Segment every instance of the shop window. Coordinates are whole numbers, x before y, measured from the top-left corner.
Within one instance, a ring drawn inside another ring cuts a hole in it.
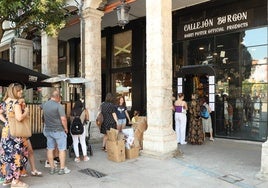
[[[106,67],[106,37],[102,37],[101,40],[101,65],[102,69],[105,69]]]
[[[212,65],[216,72],[215,81],[215,108],[215,134],[218,136],[261,141],[266,140],[267,135],[268,89],[268,62],[267,27],[254,29],[245,31],[232,33],[210,37],[187,41],[183,41],[183,48],[178,44],[173,45],[173,63],[175,71],[177,71],[176,66],[181,64],[184,65]],[[232,120],[226,119],[224,112],[224,102],[226,99],[232,108]],[[182,58],[177,53],[183,54]],[[184,63],[179,63],[181,58]]]
[[[114,91],[112,92],[117,94],[115,95],[118,97],[120,96],[124,96],[128,110],[131,110],[132,104],[132,75],[131,73],[123,72],[119,72],[121,73],[116,73],[112,74],[112,80]]]
[[[66,54],[67,48],[67,42],[63,41],[59,41],[58,48],[58,74],[66,74],[67,60]],[[77,57],[80,58],[80,57],[81,56]]]
[[[245,51],[249,53],[250,57],[251,57],[253,62],[252,63],[253,65],[258,64],[267,64],[267,45],[262,45],[264,46],[255,46],[249,47],[244,49],[244,53]]]
[[[245,33],[242,42],[246,47],[253,46],[261,45],[266,44],[268,43],[267,31],[268,27],[262,27],[264,28],[259,28],[245,31]]]
[[[183,43],[178,43],[180,44],[174,44],[173,47],[173,63],[174,69],[175,71],[179,71],[180,68],[184,65],[183,54]]]
[[[207,64],[211,64],[213,61],[214,42],[213,38],[205,38],[201,39],[190,41],[188,46],[187,47],[187,64],[190,65]]]
[[[5,51],[0,52],[0,58],[5,60],[9,60],[10,52],[9,54],[10,51],[9,50],[5,50]]]
[[[127,31],[122,33],[116,34],[114,36],[114,41],[113,52],[112,56],[113,56],[112,68],[117,68],[130,67],[132,64],[132,31]]]

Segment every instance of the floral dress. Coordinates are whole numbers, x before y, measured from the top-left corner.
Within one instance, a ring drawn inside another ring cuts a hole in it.
[[[0,175],[2,178],[5,177],[6,181],[14,179],[19,179],[20,173],[21,168],[26,165],[28,156],[27,145],[27,138],[15,137],[10,136],[9,125],[8,123],[3,127],[2,131],[2,135],[0,145],[0,165],[1,169],[0,171]],[[17,101],[10,101],[8,105],[4,102],[0,103],[0,107],[4,112],[9,111],[13,111],[12,103],[17,104]],[[4,115],[6,116],[6,112]]]
[[[112,114],[117,112],[116,111],[115,105],[109,102],[103,102],[101,105],[101,111],[103,115],[103,122],[101,126],[100,132],[103,134],[106,134],[106,132],[108,129],[109,131],[111,127],[112,128],[116,129],[116,123],[114,119]]]
[[[188,143],[195,144],[199,144],[199,145],[203,143],[204,139],[204,137],[202,125],[202,120],[200,117],[200,106],[198,101],[196,100],[192,100],[189,106],[189,111],[190,117],[189,126]]]

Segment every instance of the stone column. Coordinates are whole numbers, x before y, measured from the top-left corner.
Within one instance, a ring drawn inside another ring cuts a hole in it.
[[[95,119],[97,114],[98,108],[101,103],[101,43],[101,19],[103,15],[103,12],[97,10],[93,7],[86,7],[83,11],[82,15],[81,24],[81,52],[82,66],[84,66],[84,73],[85,78],[89,80],[89,82],[85,84],[85,102],[90,114],[91,128],[91,138],[100,138],[101,136],[99,132],[98,128],[95,123]]]
[[[29,69],[33,69],[33,43],[31,40],[27,40],[22,38],[14,38],[13,49],[11,52],[11,56],[13,56],[13,51],[14,50],[14,59],[16,64],[20,65]],[[25,91],[25,98],[26,102],[32,102],[33,100],[33,90],[31,89],[29,89]],[[13,57],[11,58],[12,60],[13,58]]]
[[[177,149],[176,136],[172,128],[172,109],[171,111],[172,103],[172,18],[171,16],[172,0],[146,0],[146,26],[147,68],[147,116],[148,130],[144,133],[143,150],[142,154],[162,159],[172,157],[175,153]]]
[[[263,143],[262,146],[261,164],[261,168],[260,172],[255,176],[260,179],[268,180],[268,141],[267,141]]]
[[[58,38],[56,37],[51,37],[44,33],[42,33],[41,39],[42,61],[42,73],[43,73],[49,76],[53,77],[58,75]],[[47,101],[47,100],[50,96],[51,88],[44,88],[43,87],[42,92],[43,98],[42,96],[43,101]]]

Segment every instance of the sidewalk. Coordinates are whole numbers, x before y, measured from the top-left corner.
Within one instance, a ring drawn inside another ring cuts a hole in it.
[[[183,152],[183,156],[178,157],[165,160],[159,160],[142,156],[134,159],[119,163],[113,162],[108,160],[105,152],[101,150],[101,144],[93,144],[93,155],[88,162],[75,163],[69,156],[67,151],[67,166],[72,170],[70,174],[60,175],[49,175],[49,168],[44,168],[44,164],[46,153],[45,149],[35,150],[36,164],[39,170],[43,172],[43,177],[26,177],[22,179],[33,188],[68,188],[72,187],[81,188],[91,187],[120,188],[145,188],[149,187],[158,188],[199,187],[213,188],[216,187],[233,187],[252,188],[250,187],[264,188],[268,188],[268,181],[259,180],[254,176],[260,171],[261,143],[231,140],[217,139],[213,142],[207,140],[204,145],[188,145],[179,146],[179,149]],[[92,172],[93,176],[80,171]]]

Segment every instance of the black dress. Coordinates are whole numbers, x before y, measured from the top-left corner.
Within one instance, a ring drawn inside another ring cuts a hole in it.
[[[100,132],[103,134],[106,134],[106,132],[108,129],[109,131],[111,127],[112,128],[116,129],[116,123],[113,117],[112,113],[116,113],[116,110],[115,105],[109,102],[103,102],[101,105],[101,111],[103,115],[103,122],[101,126]]]

